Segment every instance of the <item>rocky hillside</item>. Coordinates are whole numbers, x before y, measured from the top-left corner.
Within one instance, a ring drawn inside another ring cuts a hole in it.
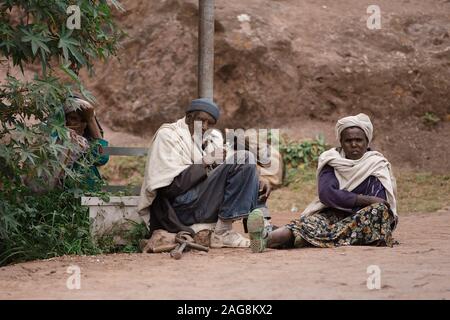
[[[363,0],[216,0],[215,45],[215,99],[223,110],[222,127],[281,127],[294,135],[306,127],[315,132],[322,131],[332,140],[332,126],[339,116],[364,112],[371,116],[375,124],[375,144],[396,162],[408,166],[450,171],[450,161],[441,161],[449,156],[450,126],[450,0],[378,0],[382,19],[381,30],[368,30],[366,22],[369,16],[366,9],[374,2]],[[118,19],[128,35],[122,42],[123,47],[119,58],[97,67],[96,77],[88,80],[88,86],[96,95],[99,101],[102,120],[113,129],[148,136],[162,123],[180,117],[190,100],[196,97],[197,39],[198,0],[122,0],[127,12],[118,14]]]

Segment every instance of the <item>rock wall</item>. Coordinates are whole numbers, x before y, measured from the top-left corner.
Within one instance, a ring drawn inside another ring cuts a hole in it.
[[[220,127],[263,127],[282,126],[290,122],[295,127],[314,120],[331,127],[338,117],[363,111],[371,116],[378,130],[375,136],[381,148],[400,160],[415,157],[414,163],[427,166],[426,154],[430,139],[436,139],[436,157],[447,157],[450,138],[450,122],[445,122],[450,112],[450,0],[405,0],[399,1],[377,0],[381,10],[381,30],[368,30],[366,22],[369,16],[367,9],[373,2],[364,0],[317,1],[279,0],[216,0],[215,43],[215,99],[223,111]],[[127,32],[119,58],[97,67],[96,77],[88,80],[88,86],[98,98],[101,117],[112,129],[143,135],[151,134],[163,123],[181,117],[190,100],[197,95],[197,36],[198,2],[191,0],[168,0],[162,1],[128,0],[123,2],[127,12],[118,15],[119,22]],[[425,112],[431,112],[443,120],[429,130],[421,123]],[[450,164],[444,169],[450,171]]]

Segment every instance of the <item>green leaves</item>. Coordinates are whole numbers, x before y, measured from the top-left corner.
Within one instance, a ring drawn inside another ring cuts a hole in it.
[[[280,144],[280,151],[283,158],[285,177],[284,184],[290,184],[290,176],[295,176],[298,170],[301,170],[312,165],[316,165],[320,154],[328,149],[323,136],[319,135],[315,140],[308,140],[300,142],[283,139]]]
[[[71,140],[65,125],[63,107],[74,93],[81,94],[90,101],[94,101],[94,97],[83,85],[77,74],[79,68],[87,68],[90,72],[95,61],[116,53],[119,38],[122,34],[113,21],[112,9],[106,0],[90,1],[54,0],[50,1],[34,0],[6,0],[0,2],[0,56],[15,66],[22,66],[39,61],[42,68],[31,81],[23,81],[8,75],[0,86],[0,265],[11,262],[52,256],[67,253],[94,253],[99,251],[90,238],[87,209],[80,204],[79,197],[90,190],[94,193],[101,184],[87,180],[94,160],[89,157],[81,157],[73,163],[65,160],[79,150],[79,146]],[[80,7],[81,30],[66,30],[67,8],[75,3]],[[54,68],[63,70],[67,77],[61,78]],[[113,1],[114,6],[121,10],[119,2]]]
[[[74,64],[81,68],[86,66],[90,71],[93,65],[93,60],[105,58],[116,53],[119,39],[123,34],[117,27],[113,19],[112,8],[123,11],[124,9],[118,1],[111,1],[111,6],[105,1],[78,1],[81,19],[81,30],[66,30],[66,22],[70,15],[66,13],[67,8],[75,3],[69,0],[41,1],[36,0],[32,1],[7,1],[1,4],[2,10],[0,17],[0,51],[7,59],[11,59],[14,65],[24,66],[22,64],[32,62],[37,58],[41,61],[43,75],[53,66],[48,62],[54,60]],[[16,16],[11,16],[13,12],[23,12],[19,23],[11,23],[18,20]]]
[[[20,160],[23,164],[24,163],[29,161],[32,165],[35,165],[36,164],[34,160],[38,158],[36,155],[31,152],[25,150],[21,150],[20,153]]]
[[[95,254],[101,252],[100,248],[95,244],[89,231],[89,219],[88,208],[80,206],[80,201],[69,192],[53,191],[40,194],[27,194],[22,190],[16,190],[17,200],[0,192],[0,236],[2,240],[0,244],[0,266],[15,261],[24,261],[32,259],[47,258],[57,255],[68,254]]]
[[[26,43],[29,42],[31,43],[32,54],[32,58],[36,57],[39,50],[40,54],[40,58],[43,74],[46,74],[47,66],[47,60],[48,60],[47,56],[50,56],[51,52],[49,48],[46,43],[52,40],[48,31],[44,25],[30,25],[21,29],[24,35],[22,36],[21,41]]]
[[[73,57],[77,60],[80,65],[84,65],[86,62],[85,58],[83,56],[77,48],[77,47],[81,46],[80,45],[79,41],[74,38],[71,37],[72,33],[72,30],[66,31],[65,27],[62,31],[58,44],[58,48],[62,49],[63,53],[64,61],[65,63],[69,62],[69,58]]]
[[[24,42],[31,42],[31,44],[33,55],[37,55],[36,54],[39,49],[41,50],[41,54],[45,55],[45,52],[50,54],[50,50],[49,48],[45,43],[51,40],[43,35],[44,34],[31,33],[33,32],[28,30],[24,29],[23,30],[24,35],[21,40]]]
[[[6,52],[11,52],[11,51],[15,46],[15,44],[13,40],[14,33],[12,29],[9,25],[4,24],[0,24],[0,39],[3,39],[0,43],[0,50],[5,50],[6,48]]]

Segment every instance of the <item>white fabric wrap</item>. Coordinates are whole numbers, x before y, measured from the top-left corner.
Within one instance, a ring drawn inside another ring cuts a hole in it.
[[[194,163],[201,163],[204,153],[201,148],[193,139],[184,118],[176,122],[162,125],[155,134],[149,148],[145,171],[144,180],[141,189],[138,207],[138,212],[147,224],[149,224],[149,216],[147,208],[151,205],[157,194],[157,189],[170,185],[175,177]],[[205,136],[206,143],[219,147],[223,138],[218,130],[213,130],[210,135]],[[209,146],[206,150],[210,150]]]
[[[347,128],[352,127],[357,127],[361,128],[364,132],[367,138],[369,143],[372,141],[373,135],[373,126],[369,117],[365,113],[361,113],[355,116],[345,117],[337,121],[335,129],[336,137],[337,141],[340,142],[342,132]]]
[[[397,216],[396,189],[396,181],[391,169],[391,165],[383,155],[376,151],[368,151],[359,160],[353,160],[345,158],[343,151],[339,152],[335,147],[322,153],[319,158],[317,173],[317,178],[326,164],[334,168],[335,174],[338,180],[340,189],[350,191],[354,189],[370,176],[374,176],[380,180],[386,191],[387,199],[395,216]],[[310,215],[318,212],[327,207],[321,203],[317,196],[316,199],[307,206],[301,215]]]

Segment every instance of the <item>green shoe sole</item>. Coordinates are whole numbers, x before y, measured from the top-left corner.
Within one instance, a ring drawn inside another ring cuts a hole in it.
[[[259,253],[263,252],[266,246],[266,241],[264,238],[264,218],[263,214],[260,210],[256,209],[249,213],[247,221],[247,226],[250,238],[250,247],[253,253]]]

